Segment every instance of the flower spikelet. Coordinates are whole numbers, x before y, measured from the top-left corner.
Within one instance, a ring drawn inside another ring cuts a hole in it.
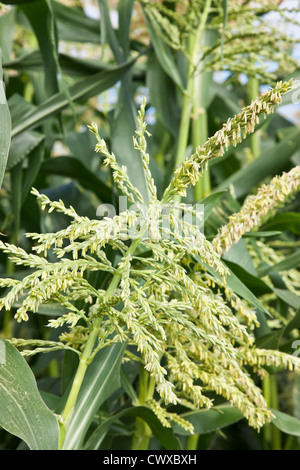
[[[221,228],[218,234],[214,239],[212,244],[216,252],[220,255],[227,251],[234,244],[239,241],[243,234],[248,232],[256,228],[263,223],[270,217],[274,216],[274,211],[285,203],[289,201],[292,196],[300,189],[300,166],[296,166],[291,170],[281,176],[275,176],[268,185],[264,185],[259,188],[256,194],[247,198],[241,210],[237,213],[229,217],[229,223]]]

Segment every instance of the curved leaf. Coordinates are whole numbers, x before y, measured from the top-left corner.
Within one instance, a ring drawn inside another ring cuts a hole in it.
[[[275,416],[276,417],[272,420],[272,424],[276,426],[279,430],[287,434],[288,434],[300,437],[300,420],[294,417],[280,411],[272,409],[271,411]]]
[[[166,450],[181,450],[182,448],[180,442],[174,435],[172,430],[163,426],[151,409],[141,406],[137,406],[126,409],[107,419],[102,422],[93,433],[87,442],[84,450],[94,450],[98,449],[109,430],[110,426],[125,416],[132,416],[141,418],[146,422],[151,429],[153,435],[161,444]]]
[[[79,181],[83,186],[92,191],[104,202],[111,203],[112,199],[112,189],[111,189],[93,173],[89,170],[76,158],[68,156],[61,156],[54,159],[49,159],[42,164],[40,171],[46,174],[53,174],[75,179]]]
[[[242,419],[243,417],[242,413],[235,407],[228,406],[224,406],[216,407],[209,410],[204,410],[189,412],[181,415],[181,417],[192,423],[194,427],[194,434],[203,434],[211,432],[216,430],[221,429],[238,421]],[[177,423],[172,426],[175,433],[183,435],[190,435],[190,433],[182,428]]]
[[[68,88],[68,96],[74,101],[85,100],[110,88],[122,78],[134,64],[135,60],[134,59],[120,66],[99,72],[81,80]],[[58,113],[64,109],[69,105],[69,100],[64,92],[55,94],[34,109],[30,111],[14,123],[12,134],[14,136],[29,128],[40,125],[41,121],[49,117]]]

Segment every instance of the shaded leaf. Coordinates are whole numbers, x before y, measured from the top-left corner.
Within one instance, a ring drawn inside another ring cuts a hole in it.
[[[92,75],[70,86],[68,90],[68,95],[71,97],[72,101],[85,100],[110,88],[121,79],[132,66],[136,60],[132,60],[118,67],[114,67],[108,70],[102,71]],[[60,112],[69,105],[69,100],[64,93],[57,93],[31,111],[26,114],[20,119],[16,120],[13,127],[12,134],[14,136],[31,127],[40,125],[41,121]]]
[[[283,213],[277,214],[263,225],[262,224],[261,230],[270,230],[270,229],[274,230],[289,231],[295,234],[300,234],[300,214],[293,212],[285,212]]]
[[[167,428],[162,425],[152,410],[142,406],[137,406],[126,409],[105,420],[100,424],[86,443],[85,450],[94,450],[98,449],[110,428],[112,424],[113,424],[125,416],[129,416],[138,417],[144,420],[148,425],[150,427],[154,437],[160,442],[164,449],[169,450],[181,450],[182,448],[180,442],[174,435],[172,429]]]
[[[104,202],[111,203],[112,199],[112,190],[93,173],[86,168],[77,158],[66,156],[63,156],[45,161],[42,165],[40,171],[46,174],[53,174],[75,179],[84,187],[92,191]]]
[[[243,415],[236,407],[226,406],[221,406],[206,410],[194,411],[182,414],[181,417],[193,424],[195,434],[203,434],[207,433],[221,429],[238,421],[243,419]],[[174,424],[172,427],[175,433],[183,435],[190,435],[190,433],[182,428],[178,424]]]

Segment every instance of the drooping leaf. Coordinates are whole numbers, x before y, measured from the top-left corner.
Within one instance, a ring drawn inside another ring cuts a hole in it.
[[[86,168],[78,159],[70,156],[62,156],[54,159],[50,159],[44,162],[41,167],[41,173],[58,175],[76,179],[81,185],[95,193],[102,201],[102,202],[111,203],[112,199],[112,190],[93,173]]]
[[[141,418],[147,423],[156,439],[160,442],[164,449],[169,450],[181,450],[182,448],[180,442],[174,435],[172,429],[167,428],[162,425],[151,409],[141,406],[128,408],[107,419],[103,420],[90,437],[85,446],[85,450],[94,450],[98,449],[109,430],[112,425],[124,417],[128,417],[129,416]]]
[[[272,421],[273,425],[275,426],[281,431],[287,434],[296,436],[300,437],[300,420],[294,417],[280,411],[273,409],[271,410],[275,417]]]
[[[274,288],[273,289],[273,290],[278,296],[281,299],[289,305],[293,306],[292,307],[297,309],[300,308],[300,299],[298,295],[286,289]]]
[[[81,80],[68,88],[68,93],[72,100],[72,101],[85,100],[110,88],[122,78],[133,65],[136,60],[131,60],[123,65],[99,72]],[[32,127],[40,125],[41,121],[60,112],[69,105],[69,101],[64,93],[57,93],[51,97],[34,109],[30,111],[21,118],[15,121],[12,131],[12,135],[14,136]]]
[[[229,406],[220,406],[207,410],[193,411],[180,415],[185,419],[193,424],[195,434],[203,434],[211,432],[216,430],[221,429],[238,421],[244,418],[242,414],[237,408]],[[187,435],[191,434],[176,423],[172,427],[175,433],[182,435]]]

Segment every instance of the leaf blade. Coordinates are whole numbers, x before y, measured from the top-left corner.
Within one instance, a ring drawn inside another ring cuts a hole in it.
[[[1,54],[0,55],[0,186],[1,188],[6,168],[8,157],[11,140],[11,119],[9,109],[6,98],[5,91],[4,83],[2,79],[2,75]]]
[[[68,425],[66,436],[62,450],[78,450],[83,441],[88,428],[95,414],[101,405],[120,385],[119,371],[124,350],[126,345],[119,343],[111,347],[99,351],[88,368],[79,393],[72,417]]]
[[[34,375],[25,360],[12,344],[5,340],[6,360],[5,364],[0,364],[0,425],[9,432],[17,436],[26,442],[30,449],[35,450],[56,450],[58,445],[58,424],[55,416],[45,405],[38,390]]]

